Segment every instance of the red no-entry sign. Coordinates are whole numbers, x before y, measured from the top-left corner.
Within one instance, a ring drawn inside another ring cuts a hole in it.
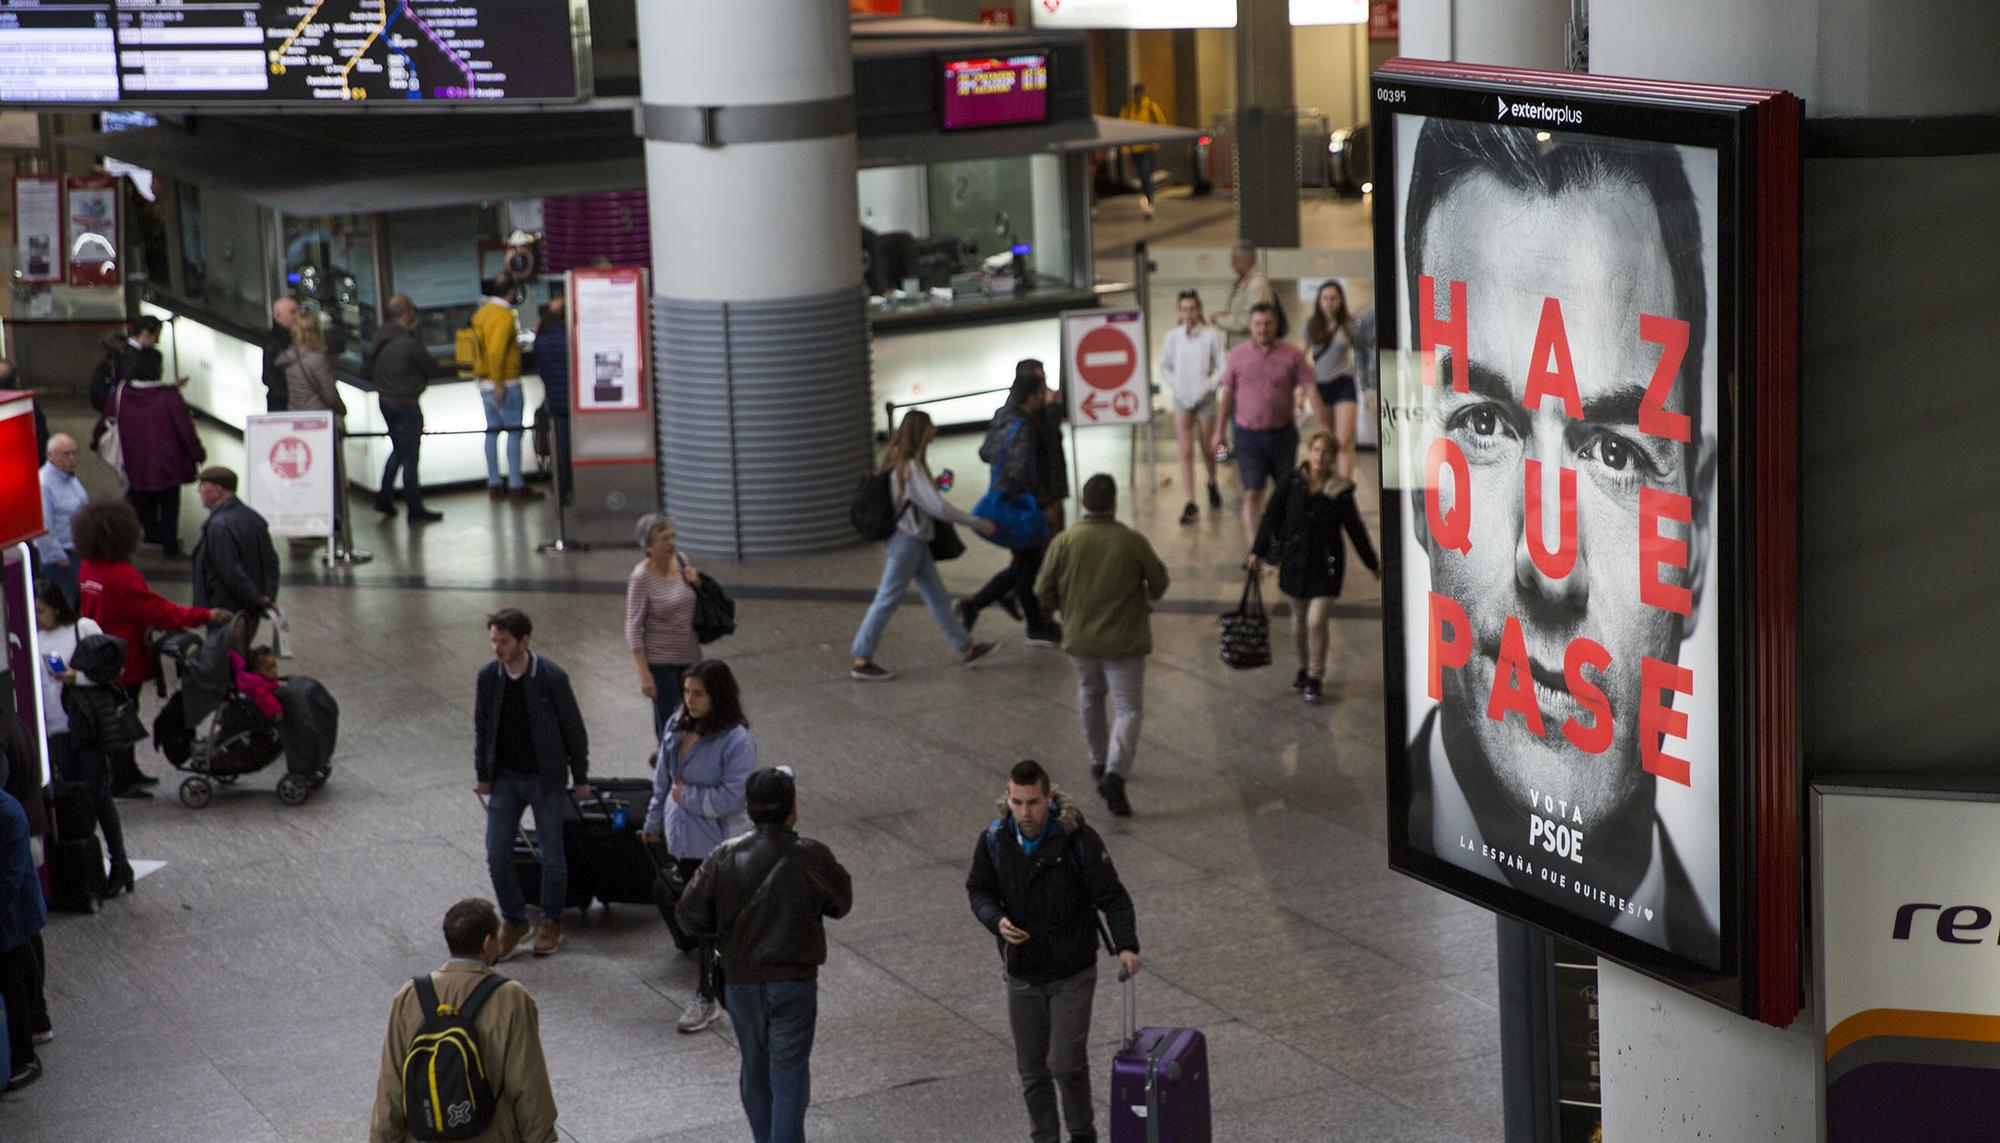
[[[1065,348],[1069,377],[1080,384],[1068,385],[1072,423],[1080,426],[1141,423],[1147,420],[1149,378],[1141,312],[1137,309],[1076,311],[1064,314]]]

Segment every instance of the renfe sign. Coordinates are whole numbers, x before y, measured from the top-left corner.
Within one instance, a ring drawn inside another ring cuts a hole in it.
[[[1777,92],[1395,60],[1374,75],[1378,320],[1381,344],[1386,720],[1391,865],[1731,1007],[1785,1025],[1796,1011],[1799,878],[1796,593],[1797,100]]]
[[[2000,792],[1926,791],[1833,779],[1814,788],[1815,904],[1822,1076],[1827,1143],[1868,1143],[1892,1139],[1960,1139],[1986,1136],[2000,1096],[2000,926],[2000,886],[1990,856],[2000,848]]]
[[[1045,122],[1047,115],[1048,68],[1046,55],[1035,53],[1007,57],[949,60],[943,66],[943,128],[949,130],[965,128]]]

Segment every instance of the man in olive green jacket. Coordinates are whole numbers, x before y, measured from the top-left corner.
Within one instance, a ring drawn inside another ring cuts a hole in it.
[[[1124,789],[1133,764],[1141,726],[1145,661],[1152,648],[1150,621],[1152,603],[1163,596],[1169,584],[1168,571],[1144,536],[1115,520],[1116,484],[1110,475],[1096,474],[1083,484],[1081,499],[1085,517],[1075,526],[1059,534],[1049,547],[1035,590],[1044,607],[1062,614],[1063,650],[1070,655],[1079,683],[1079,714],[1099,792],[1114,816],[1130,816],[1133,811]],[[1107,692],[1112,710],[1107,723]]]
[[[520,984],[511,980],[499,986],[478,1009],[472,1021],[496,1100],[492,1122],[471,1143],[557,1143],[556,1112],[540,1038],[537,1004]],[[491,973],[498,947],[499,915],[491,902],[471,897],[453,906],[444,919],[444,932],[452,958],[430,976],[440,1004],[461,1006]],[[426,1016],[412,982],[405,982],[393,1000],[370,1129],[370,1143],[405,1143],[409,1136],[402,1072],[403,1061]]]

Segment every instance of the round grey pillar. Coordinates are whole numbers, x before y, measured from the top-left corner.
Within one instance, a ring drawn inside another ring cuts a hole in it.
[[[812,552],[855,541],[846,516],[854,479],[870,464],[870,365],[859,244],[852,62],[847,9],[839,0],[732,0],[727,4],[641,3],[638,8],[644,133],[653,257],[653,329],[661,499],[690,551],[748,557]]]

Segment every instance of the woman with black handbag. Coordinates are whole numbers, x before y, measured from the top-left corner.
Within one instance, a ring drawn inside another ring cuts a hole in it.
[[[919,409],[907,412],[885,450],[880,471],[890,474],[891,501],[896,509],[896,529],[886,541],[886,560],[877,592],[851,646],[850,677],[867,682],[891,679],[895,673],[873,662],[873,656],[887,624],[913,580],[935,622],[968,666],[992,652],[994,643],[974,643],[955,613],[932,552],[939,520],[960,524],[986,535],[996,530],[993,522],[962,511],[943,498],[927,465],[927,450],[936,432],[930,416]]]
[[[1306,462],[1283,479],[1265,507],[1255,544],[1245,564],[1254,572],[1266,563],[1277,563],[1280,589],[1291,599],[1299,669],[1291,685],[1308,703],[1323,699],[1332,602],[1341,593],[1347,552],[1340,533],[1345,530],[1364,564],[1380,579],[1380,563],[1356,507],[1353,482],[1335,475],[1340,446],[1332,434],[1321,432],[1311,439]]]
[[[641,693],[653,703],[653,733],[657,737],[681,698],[682,678],[689,666],[701,659],[701,647],[694,624],[701,575],[678,555],[674,520],[663,514],[646,514],[637,522],[636,535],[645,556],[628,575],[624,631],[638,671]]]

